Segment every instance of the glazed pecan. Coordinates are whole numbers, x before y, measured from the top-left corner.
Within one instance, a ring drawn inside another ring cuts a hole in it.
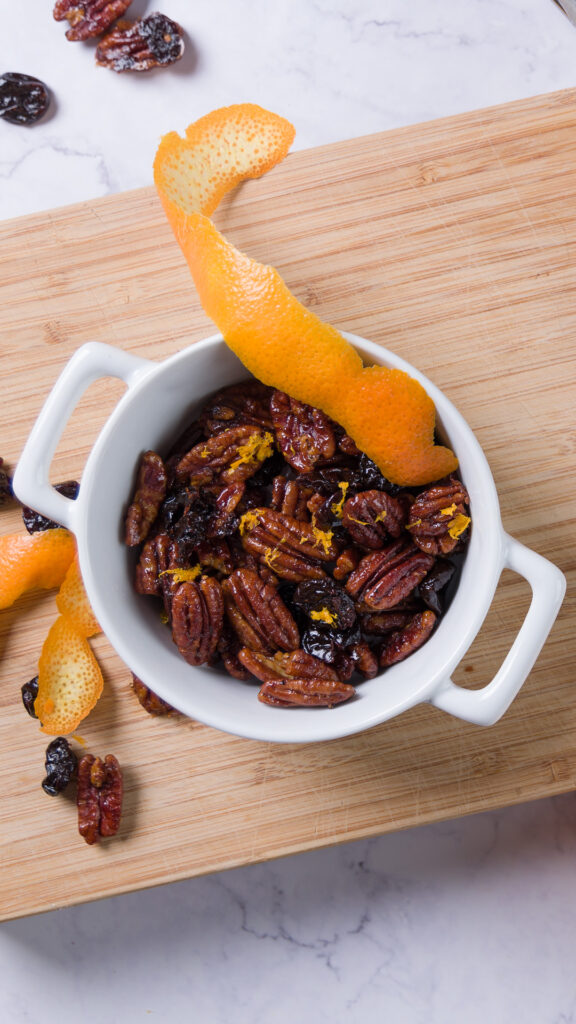
[[[199,565],[203,568],[208,568],[222,576],[228,576],[234,571],[235,563],[228,542],[224,539],[211,540],[199,545],[196,550],[196,554]]]
[[[270,406],[277,442],[286,461],[299,472],[306,473],[311,471],[318,461],[330,458],[336,450],[335,436],[330,419],[320,410],[299,402],[280,391],[274,391],[270,401]]]
[[[433,557],[421,551],[412,544],[399,539],[382,549],[365,556],[346,582],[346,590],[356,601],[360,611],[379,611],[392,608],[407,597],[424,577],[434,563]]]
[[[156,694],[137,677],[132,672],[132,688],[141,705],[147,713],[156,716],[160,716],[174,713],[174,708]]]
[[[206,436],[210,436],[228,428],[246,424],[256,426],[267,431],[272,430],[273,426],[270,408],[270,398],[273,390],[255,379],[236,385],[232,385],[218,392],[204,407],[200,419]]]
[[[98,841],[100,837],[110,837],[117,833],[120,824],[123,793],[123,782],[119,763],[113,755],[106,755],[104,761],[87,753],[81,759],[78,766],[78,780],[77,799],[79,832],[89,846]]]
[[[342,580],[352,572],[357,566],[361,556],[357,549],[353,547],[348,547],[341,551],[336,560],[335,566],[333,570],[333,575],[336,580]]]
[[[259,574],[249,569],[239,569],[223,582],[222,587],[228,620],[242,643],[254,650],[265,653],[277,650],[291,651],[299,647],[300,640],[298,628],[294,619],[273,585],[264,581]]]
[[[377,549],[381,547],[388,536],[396,538],[401,537],[407,518],[407,506],[399,500],[384,492],[376,490],[361,491],[344,502],[342,513],[342,523],[354,541],[365,548]]]
[[[353,686],[344,682],[315,678],[303,678],[305,679],[271,680],[263,683],[258,694],[258,698],[261,702],[280,707],[294,707],[298,706],[313,707],[332,707],[349,699],[354,696],[356,692]]]
[[[196,666],[204,664],[212,658],[217,650],[222,629],[224,608],[221,587],[217,580],[204,575],[199,581],[188,581],[179,584],[172,598],[172,633],[173,639],[181,654],[189,664]]]
[[[228,622],[225,618],[222,631],[218,646],[218,652],[225,668],[228,673],[235,678],[246,681],[249,677],[249,672],[241,663],[239,659],[239,652],[241,647],[241,643],[237,635]]]
[[[178,542],[173,541],[166,533],[161,533],[146,542],[142,549],[135,573],[135,590],[141,594],[159,596],[163,598],[167,614],[170,616],[172,599],[177,587],[182,580],[178,578],[178,573],[183,569]]]
[[[56,0],[53,12],[53,16],[56,21],[67,20],[70,26],[66,33],[67,40],[77,41],[100,35],[118,18],[122,16],[131,4],[132,0],[79,0]]]
[[[367,642],[362,641],[350,647],[350,653],[351,657],[355,663],[355,666],[365,678],[372,678],[377,675],[379,662],[376,655]]]
[[[382,636],[401,629],[409,623],[416,611],[394,608],[393,610],[362,614],[361,620],[363,632],[369,635]]]
[[[328,562],[336,558],[338,552],[331,531],[324,531],[315,526],[267,508],[252,509],[244,515],[240,523],[240,531],[244,548],[257,557],[260,562],[267,565],[277,575],[284,579],[298,582],[305,579],[322,578],[325,574],[319,563]]]
[[[127,513],[125,527],[125,543],[129,546],[136,546],[145,540],[165,498],[167,483],[167,474],[162,458],[153,451],[147,451],[142,456],[138,472],[135,492]]]
[[[411,507],[407,527],[415,544],[423,550],[432,555],[445,555],[454,550],[461,536],[467,529],[470,523],[467,511],[469,497],[462,483],[455,476],[450,476],[446,481],[433,485],[419,494]]]
[[[430,609],[415,614],[405,626],[388,636],[380,652],[380,667],[387,667],[403,660],[424,644],[430,635],[436,622],[436,615]]]
[[[273,450],[273,438],[271,434],[253,425],[241,425],[223,430],[193,447],[177,464],[175,470],[178,480],[188,480],[193,486],[200,487],[218,481],[224,485],[243,482],[255,473]]]
[[[263,682],[282,679],[320,679],[338,681],[338,675],[335,670],[324,662],[300,649],[289,652],[279,652],[272,656],[243,647],[238,653],[239,661],[250,673]]]
[[[96,63],[117,72],[134,71],[140,72],[174,63],[182,57],[184,50],[183,31],[179,25],[164,15],[157,13],[153,13],[134,22],[121,21],[102,39],[96,50]]]
[[[305,521],[309,520],[307,504],[313,495],[312,489],[302,486],[297,480],[291,480],[281,475],[274,477],[269,508],[296,519]]]

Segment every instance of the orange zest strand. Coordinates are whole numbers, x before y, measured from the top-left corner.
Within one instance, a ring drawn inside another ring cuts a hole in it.
[[[38,694],[34,705],[36,714],[41,724],[41,731],[49,735],[65,735],[75,731],[78,725],[94,707],[102,691],[103,677],[95,657],[85,638],[76,630],[72,621],[67,615],[60,615],[52,625],[43,646],[39,662],[38,685]]]
[[[261,176],[286,156],[294,137],[294,128],[284,119],[251,103],[217,109],[188,127],[185,139],[172,131],[161,140],[154,163],[154,181],[169,222],[188,262],[202,305],[218,327],[230,348],[257,379],[323,411],[340,423],[362,451],[368,454],[391,481],[404,486],[426,484],[456,470],[458,460],[449,449],[434,444],[435,406],[420,384],[403,372],[378,366],[364,368],[360,356],[335,328],[323,322],[295,298],[274,268],[256,262],[230,244],[209,219],[221,198],[243,179]]]
[[[67,530],[58,528],[32,534],[22,533],[8,534],[0,537],[0,608],[6,608],[13,604],[23,593],[33,589],[51,589],[61,585],[75,555],[75,543],[73,535]]]
[[[58,593],[56,600],[57,608],[61,615],[67,616],[78,633],[85,638],[96,635],[102,631],[93,612],[86,593],[80,572],[78,557],[76,553]]]

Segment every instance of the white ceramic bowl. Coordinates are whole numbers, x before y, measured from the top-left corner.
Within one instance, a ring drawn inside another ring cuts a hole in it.
[[[356,336],[346,335],[367,363],[380,363],[404,370],[421,382],[436,405],[439,429],[459,458],[461,475],[469,493],[473,526],[459,585],[449,609],[434,634],[422,648],[380,676],[360,684],[355,699],[333,708],[280,709],[258,702],[256,687],[213,669],[191,667],[182,659],[151,602],[136,594],[132,585],[135,554],[123,545],[123,522],[141,453],[149,448],[163,452],[199,409],[205,397],[220,388],[247,378],[246,370],[218,336],[207,339],[158,364],[99,343],[86,344],[71,358],[51,392],[25,447],[14,477],[14,489],[19,499],[73,531],[77,538],[82,574],[92,606],[107,637],[127,666],[158,694],[182,712],[220,730],[264,741],[301,742],[328,740],[365,730],[424,701],[463,719],[482,725],[492,724],[504,713],[529,673],[548,634],[563,599],[566,581],[559,569],[503,532],[498,499],[488,463],[471,429],[447,398],[422,374],[394,354]],[[483,623],[504,566],[522,574],[532,586],[532,601],[524,622],[495,678],[478,691],[457,687],[449,677],[470,646]],[[86,463],[76,502],[59,495],[48,482],[49,466],[62,431],[80,395],[92,381],[105,375],[124,379],[128,389],[104,427]]]

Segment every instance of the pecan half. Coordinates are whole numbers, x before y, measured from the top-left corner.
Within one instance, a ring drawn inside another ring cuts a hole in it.
[[[120,824],[123,793],[123,784],[122,775],[118,761],[113,755],[106,755],[104,761],[87,753],[81,759],[78,766],[78,787],[77,791],[78,825],[80,834],[90,846],[101,838],[116,835]]]
[[[411,507],[407,527],[415,544],[423,550],[432,555],[446,555],[455,549],[460,537],[467,531],[470,521],[467,512],[469,497],[462,483],[455,476],[450,476],[446,481],[426,489],[419,494]]]
[[[189,664],[196,666],[204,664],[213,657],[218,647],[223,624],[224,607],[220,584],[212,577],[204,576],[198,581],[187,581],[179,584],[172,598],[172,633],[173,639],[181,654]]]
[[[187,480],[196,487],[203,486],[217,481],[223,484],[240,483],[252,476],[260,467],[262,463],[273,451],[273,438],[271,434],[253,425],[242,425],[226,429],[210,437],[205,441],[194,446],[176,465],[176,475],[179,480]]]
[[[322,578],[325,574],[319,563],[333,561],[338,553],[331,531],[324,531],[315,526],[267,508],[251,509],[242,518],[240,526],[243,547],[281,578],[297,582],[305,579]]]
[[[222,587],[228,620],[242,643],[254,650],[265,653],[277,650],[291,651],[299,647],[300,641],[298,628],[292,615],[279,595],[275,586],[263,580],[259,574],[249,569],[239,569],[223,582]]]
[[[162,458],[153,451],[147,451],[142,456],[138,472],[135,493],[127,513],[125,527],[125,543],[129,546],[135,546],[143,542],[148,535],[150,529],[155,520],[166,494],[167,480],[167,474]]]
[[[273,424],[270,409],[270,400],[272,389],[258,381],[252,380],[225,388],[217,393],[203,408],[200,420],[206,436],[210,436],[228,428],[246,424],[255,426],[268,431],[272,430]]]
[[[141,552],[135,575],[135,588],[138,593],[147,595],[163,597],[166,613],[170,618],[172,599],[177,588],[182,581],[179,575],[183,570],[181,555],[178,543],[174,541],[164,532],[146,542]]]
[[[401,629],[409,623],[415,613],[414,611],[406,610],[396,608],[392,610],[365,614],[361,618],[362,628],[365,634],[375,636],[382,636]]]
[[[79,41],[102,34],[115,20],[123,15],[131,4],[132,0],[80,0],[56,0],[52,15],[56,21],[67,20],[70,26],[66,33],[66,38],[71,41]]]
[[[306,473],[313,469],[317,462],[331,457],[337,448],[331,421],[322,411],[300,402],[279,391],[274,391],[270,401],[270,406],[277,442],[286,461],[299,472]]]
[[[357,549],[353,547],[348,547],[341,551],[336,560],[335,566],[333,570],[333,575],[336,580],[342,580],[352,572],[357,566],[361,556]]]
[[[120,73],[127,71],[147,71],[153,68],[172,64],[181,58],[184,52],[184,44],[183,31],[178,24],[162,14],[154,13],[134,22],[122,21],[103,38],[96,50],[96,63]]]
[[[412,544],[399,540],[378,551],[374,552],[364,557],[346,582],[346,590],[356,601],[360,611],[379,611],[392,608],[407,597],[424,577],[434,563],[433,557],[421,551]]]
[[[380,667],[387,667],[403,660],[425,643],[434,628],[437,618],[431,610],[416,613],[404,627],[393,633],[387,638],[380,652]]]
[[[141,705],[147,713],[156,716],[160,716],[174,713],[175,709],[155,693],[136,676],[132,672],[132,688]]]
[[[313,493],[311,488],[303,487],[297,480],[290,480],[280,474],[273,479],[270,507],[274,510],[299,520],[305,521],[309,520],[307,504]]]
[[[306,679],[272,680],[263,683],[258,694],[258,698],[261,702],[280,707],[294,707],[298,706],[313,707],[332,707],[349,699],[355,695],[356,691],[352,685],[338,681],[314,678],[304,678]]]
[[[360,492],[344,502],[342,514],[342,523],[354,541],[365,548],[378,549],[382,546],[386,538],[391,537],[397,538],[401,536],[407,519],[407,508],[401,501],[382,491],[370,490]]]
[[[299,678],[320,679],[338,681],[338,675],[335,670],[324,662],[300,649],[287,653],[279,652],[272,656],[243,647],[238,653],[239,662],[253,675],[262,681]]]
[[[357,668],[365,678],[372,678],[376,676],[378,672],[379,663],[376,655],[370,646],[365,641],[361,641],[353,646],[350,650],[350,654]]]

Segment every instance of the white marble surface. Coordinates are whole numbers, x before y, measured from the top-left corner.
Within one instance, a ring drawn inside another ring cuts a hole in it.
[[[8,924],[0,930],[0,1019],[8,1024],[57,1024],[72,1017],[86,1024],[184,1021],[283,1024],[308,1021],[352,1024],[384,1020],[396,1024],[568,1024],[576,1021],[576,797],[567,796],[230,872]],[[298,149],[574,85],[576,74],[576,31],[551,0],[275,0],[213,0],[208,5],[181,0],[132,3],[136,14],[159,8],[183,24],[192,42],[181,66],[142,77],[119,76],[94,66],[92,44],[69,44],[50,14],[51,0],[2,5],[2,69],[41,76],[54,90],[54,114],[31,130],[0,123],[0,219],[151,183],[151,160],[159,136],[222,104],[248,99],[278,111],[295,122]]]

